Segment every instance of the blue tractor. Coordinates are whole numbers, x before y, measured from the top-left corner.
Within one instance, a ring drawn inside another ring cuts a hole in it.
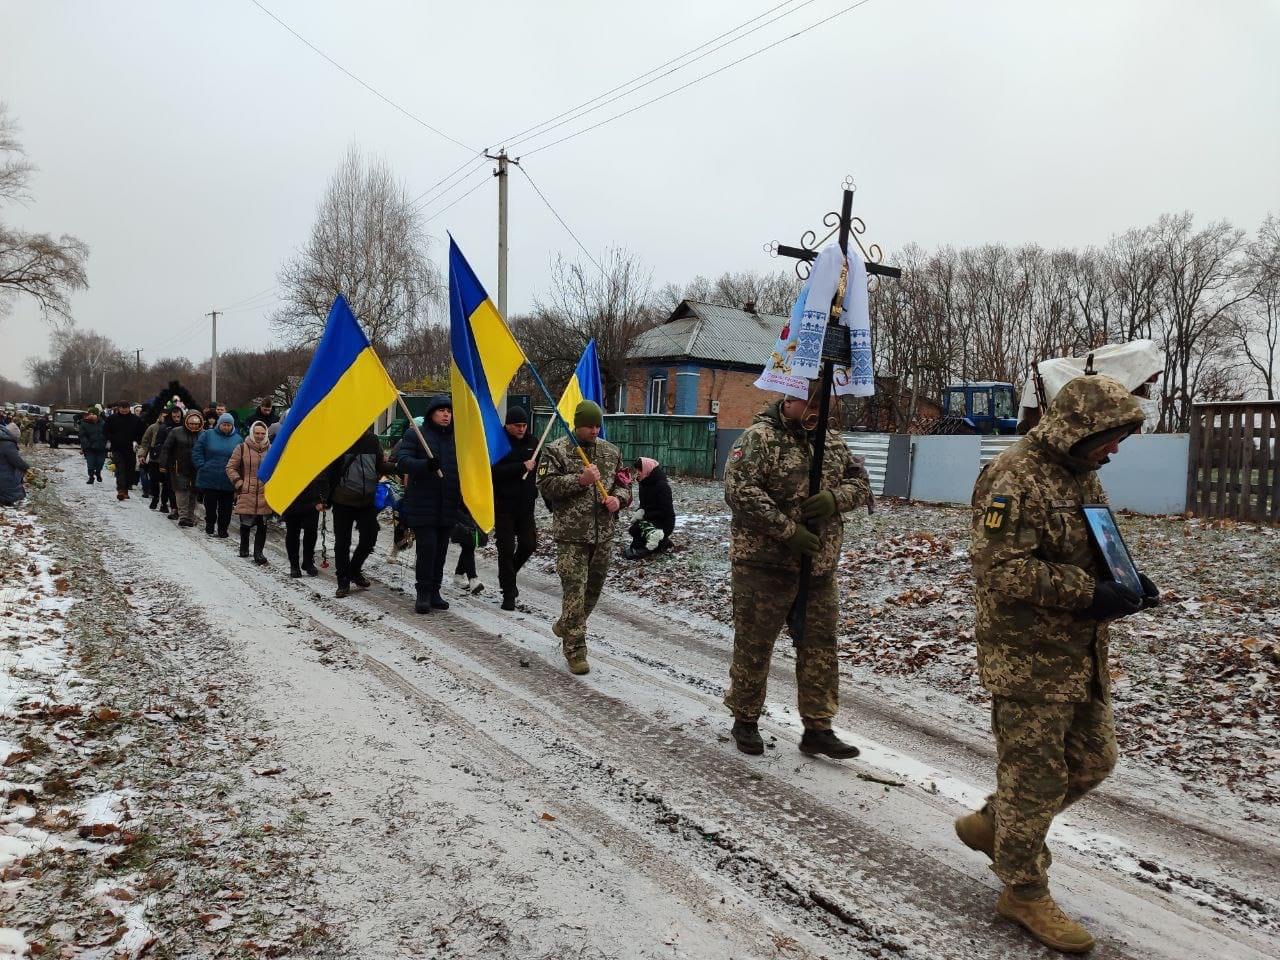
[[[1011,435],[1017,433],[1017,399],[1013,384],[985,381],[951,385],[944,388],[942,400],[943,413],[933,432],[939,434]]]

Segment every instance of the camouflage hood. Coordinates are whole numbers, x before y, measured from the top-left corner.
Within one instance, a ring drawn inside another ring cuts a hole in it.
[[[1063,388],[1050,406],[1045,417],[1028,435],[1028,439],[1047,450],[1070,470],[1078,473],[1096,470],[1099,464],[1074,454],[1073,450],[1083,441],[1102,433],[1139,429],[1145,417],[1141,405],[1118,381],[1102,375],[1078,376]]]

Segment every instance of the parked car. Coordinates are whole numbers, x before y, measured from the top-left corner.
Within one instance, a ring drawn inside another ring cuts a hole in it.
[[[56,449],[60,443],[79,443],[78,432],[82,411],[78,409],[58,409],[53,412],[52,419],[49,426],[48,438],[50,447]]]

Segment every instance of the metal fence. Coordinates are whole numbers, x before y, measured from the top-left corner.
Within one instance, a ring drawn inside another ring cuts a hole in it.
[[[604,428],[607,440],[619,447],[625,462],[630,462],[641,456],[651,457],[661,463],[668,473],[701,478],[714,477],[716,464],[716,418],[712,416],[691,416],[612,414],[604,416]],[[552,413],[547,407],[535,407],[533,425],[537,436],[541,436]],[[565,435],[564,427],[557,423],[552,429],[548,442]]]

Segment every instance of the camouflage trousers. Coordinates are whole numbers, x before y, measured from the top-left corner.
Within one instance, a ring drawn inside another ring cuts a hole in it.
[[[1117,764],[1117,748],[1111,704],[1097,698],[1083,703],[1034,703],[995,696],[992,711],[992,724],[997,746],[997,788],[984,805],[982,813],[994,822],[995,848],[992,869],[1003,882],[1027,896],[1039,896],[1048,892],[1048,871],[1052,858],[1045,841],[1054,816],[1101,784]]]
[[[732,568],[734,646],[728,690],[723,702],[737,718],[755,722],[764,706],[769,668],[775,643],[786,620],[798,589],[798,574],[736,564]],[[811,579],[804,642],[796,648],[796,670],[799,711],[807,729],[829,729],[837,712],[839,679],[835,631],[838,618],[838,591],[833,573]]]
[[[586,631],[587,621],[600,596],[608,571],[612,546],[609,542],[593,545],[557,541],[556,569],[562,585],[562,612],[554,630],[562,638],[562,649],[566,657],[586,652]]]

